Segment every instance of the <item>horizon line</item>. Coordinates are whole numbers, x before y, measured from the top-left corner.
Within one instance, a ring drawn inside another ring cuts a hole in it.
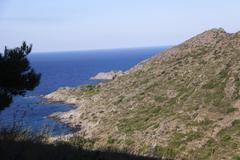
[[[50,53],[55,54],[67,52],[82,52],[99,51],[103,50],[101,51],[108,50],[119,50],[123,49],[121,50],[128,49],[138,49],[151,48],[155,48],[164,47],[169,48],[174,46],[176,45],[162,45],[160,46],[150,46],[134,47],[124,47],[120,48],[122,47],[117,48],[119,47],[113,48],[103,48],[89,49],[85,49],[73,50],[69,50],[53,51],[33,51],[32,54],[46,54]]]

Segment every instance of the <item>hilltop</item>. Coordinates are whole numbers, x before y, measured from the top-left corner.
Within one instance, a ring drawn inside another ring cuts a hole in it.
[[[68,112],[60,113],[56,113],[51,116],[68,125],[82,129],[79,134],[95,140],[94,149],[105,148],[115,148],[121,150],[127,150],[139,155],[161,156],[180,159],[226,159],[239,158],[240,152],[240,52],[240,32],[236,33],[228,33],[221,29],[212,29],[196,36],[175,47],[142,62],[131,69],[121,76],[109,82],[96,85],[84,85],[77,88],[62,88],[46,96],[46,98],[52,101],[60,101],[75,104],[76,108]]]

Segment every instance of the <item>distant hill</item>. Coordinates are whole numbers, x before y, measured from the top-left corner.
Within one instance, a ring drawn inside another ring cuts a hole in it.
[[[76,88],[62,88],[55,92],[46,96],[49,100],[60,101],[76,104],[77,108],[67,113],[57,113],[51,116],[71,126],[81,128],[81,132],[85,137],[95,139],[95,143],[94,148],[115,148],[121,150],[126,150],[140,155],[161,156],[172,158],[185,159],[238,159],[240,154],[240,39],[240,32],[232,34],[226,32],[222,29],[212,29],[196,36],[185,42],[160,54],[140,63],[131,69],[124,75],[109,82],[97,85],[87,85]]]

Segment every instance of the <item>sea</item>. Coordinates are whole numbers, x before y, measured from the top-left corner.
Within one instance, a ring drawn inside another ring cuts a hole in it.
[[[63,135],[77,131],[76,130],[48,117],[55,112],[66,112],[74,108],[73,106],[62,103],[51,103],[41,98],[41,96],[46,95],[56,90],[60,87],[76,87],[83,84],[95,84],[101,81],[91,80],[89,78],[100,72],[116,71],[120,70],[125,71],[142,61],[166,50],[169,47],[149,47],[147,48],[116,49],[79,51],[59,52],[43,53],[31,53],[28,58],[29,58],[31,65],[35,70],[37,72],[41,73],[41,78],[40,85],[32,91],[27,93],[24,97],[14,97],[14,100],[11,106],[0,112],[0,128],[6,128],[19,127],[28,129],[35,133],[41,133],[43,132],[55,136]]]

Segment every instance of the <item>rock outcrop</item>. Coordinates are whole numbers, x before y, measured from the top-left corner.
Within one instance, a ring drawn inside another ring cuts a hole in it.
[[[124,75],[124,72],[120,71],[112,71],[108,72],[101,72],[99,73],[95,76],[90,78],[90,79],[95,80],[112,80],[116,79],[116,78],[121,76]]]

